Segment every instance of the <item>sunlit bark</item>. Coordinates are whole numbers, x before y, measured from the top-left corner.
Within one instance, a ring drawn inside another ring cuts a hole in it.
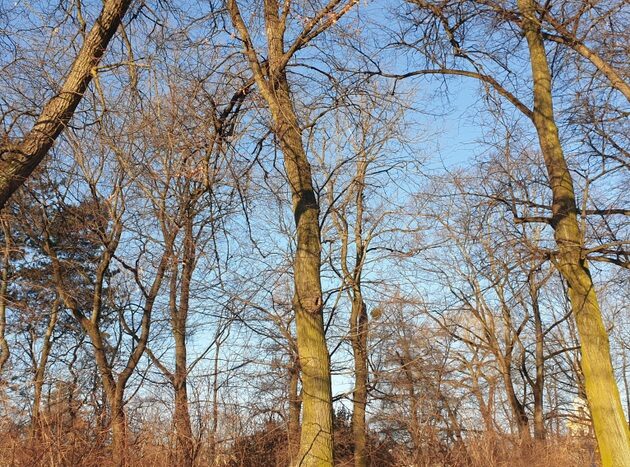
[[[25,181],[44,158],[58,137],[68,124],[96,72],[97,67],[108,45],[113,37],[130,5],[132,0],[106,0],[103,5],[103,9],[89,32],[58,93],[47,102],[32,129],[20,141],[0,146],[0,210],[10,197]]]
[[[570,301],[580,336],[583,370],[587,396],[603,465],[612,466],[630,465],[630,432],[626,423],[622,405],[611,362],[609,341],[587,262],[582,253],[583,237],[577,217],[577,209],[572,178],[561,146],[557,126],[554,119],[550,72],[535,6],[533,0],[519,0],[518,5],[523,17],[523,31],[528,43],[533,82],[534,104],[533,119],[548,173],[553,196],[552,221],[557,248],[554,260],[559,271],[567,282]]]

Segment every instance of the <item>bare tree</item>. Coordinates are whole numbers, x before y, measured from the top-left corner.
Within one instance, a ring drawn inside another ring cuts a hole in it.
[[[268,107],[273,121],[273,130],[284,156],[285,169],[291,190],[297,237],[297,250],[294,262],[295,295],[294,306],[296,315],[297,339],[303,388],[302,423],[300,450],[296,465],[333,465],[332,399],[330,377],[330,359],[326,345],[322,312],[323,306],[320,275],[321,247],[319,220],[319,205],[313,189],[311,168],[302,140],[302,126],[295,110],[286,68],[296,53],[314,39],[333,25],[356,4],[356,0],[343,1],[333,0],[321,8],[316,8],[292,43],[285,46],[285,36],[293,7],[289,1],[280,6],[276,0],[265,0],[262,7],[266,31],[266,61],[261,60],[251,33],[235,0],[227,0],[227,6],[234,27],[243,44],[245,56],[251,67],[256,84]]]
[[[96,69],[107,47],[117,30],[131,3],[131,0],[106,0],[103,5],[102,11],[87,35],[59,91],[46,103],[31,130],[17,141],[13,140],[11,135],[5,135],[0,150],[0,209],[4,206],[15,190],[19,188],[41,162],[72,117],[88,86],[97,72]]]
[[[458,4],[441,6],[423,2],[417,4],[421,12],[432,18],[428,22],[432,34],[443,34],[444,50],[430,42],[425,53],[428,62],[438,64],[435,69],[412,71],[397,78],[430,74],[456,75],[476,78],[507,100],[532,122],[544,160],[552,195],[551,216],[529,220],[545,222],[552,227],[557,248],[552,257],[559,271],[567,282],[575,319],[580,335],[586,390],[593,416],[593,421],[604,465],[630,463],[630,439],[611,362],[609,342],[588,264],[584,254],[584,233],[579,221],[574,182],[562,147],[554,111],[551,70],[548,61],[541,26],[541,10],[535,1],[523,0],[516,3],[521,16],[520,29],[527,41],[526,55],[532,75],[531,91],[534,105],[531,109],[514,93],[487,72],[480,63],[487,57],[496,58],[483,49],[470,53],[466,47],[464,29],[453,25],[456,18],[450,18],[450,13],[467,21],[476,23],[477,28],[469,28],[470,36],[487,26],[482,15],[463,16],[457,13]],[[461,68],[454,67],[453,60],[466,64]],[[509,60],[497,59],[509,67]]]

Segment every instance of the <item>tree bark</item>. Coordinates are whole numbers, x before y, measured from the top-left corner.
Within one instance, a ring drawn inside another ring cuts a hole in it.
[[[131,0],[106,0],[99,16],[92,27],[71,67],[59,92],[47,102],[30,132],[26,134],[22,140],[13,144],[6,144],[0,148],[0,209],[4,206],[9,198],[25,181],[44,158],[73,115],[95,73],[98,65],[109,43],[114,35],[130,5]]]
[[[367,325],[368,321],[367,316],[366,306],[362,299],[362,295],[360,289],[354,292],[351,317],[350,335],[353,351],[355,371],[355,384],[353,394],[352,428],[354,443],[354,463],[355,467],[367,467],[367,437],[366,416],[367,394],[368,375],[367,358]]]
[[[0,384],[2,381],[2,373],[10,355],[10,350],[6,336],[6,311],[8,288],[10,261],[10,229],[7,221],[2,219],[2,223],[4,238],[3,261],[1,274],[0,295]]]
[[[110,401],[109,401],[111,412],[110,426],[112,437],[111,447],[112,451],[112,461],[115,466],[124,466],[128,465],[127,446],[127,426],[122,397],[122,392],[119,394],[109,395]]]
[[[533,80],[534,106],[533,119],[548,173],[553,196],[552,213],[552,225],[558,250],[554,258],[558,269],[567,283],[570,302],[580,336],[582,359],[586,391],[603,465],[607,467],[630,465],[630,432],[626,423],[618,388],[614,376],[611,360],[609,342],[586,259],[582,256],[582,235],[577,218],[577,209],[572,179],[561,147],[557,125],[554,120],[550,73],[534,0],[518,0],[518,6],[523,16],[522,26],[528,43]]]
[[[323,319],[322,296],[320,277],[320,249],[319,206],[312,186],[311,169],[302,144],[301,130],[291,102],[286,76],[283,70],[276,91],[276,98],[270,105],[277,135],[285,160],[285,169],[291,185],[294,217],[297,229],[297,251],[294,260],[294,281],[295,289],[293,303],[296,314],[297,342],[303,384],[303,414],[299,460],[297,466],[316,466],[333,465],[333,432],[332,399],[330,372],[330,359],[326,345]]]
[[[228,0],[228,7],[233,22],[245,45],[245,54],[251,66],[257,86],[271,113],[274,133],[284,157],[284,165],[292,196],[292,204],[297,236],[297,249],[293,264],[294,278],[294,289],[293,305],[296,315],[297,344],[302,378],[302,404],[303,410],[300,449],[296,462],[300,467],[333,466],[333,418],[330,367],[330,358],[326,344],[323,317],[323,306],[320,274],[321,246],[319,219],[319,206],[313,187],[311,169],[302,140],[302,130],[293,104],[285,67],[292,52],[284,52],[284,32],[287,25],[281,21],[277,0],[264,0],[264,18],[266,27],[268,58],[266,66],[261,65],[235,0]],[[296,42],[295,47],[301,46]]]
[[[545,430],[544,413],[544,386],[545,376],[544,365],[545,361],[544,356],[544,335],[539,303],[539,291],[538,287],[534,282],[534,274],[532,271],[528,277],[529,288],[531,297],[534,320],[536,345],[535,350],[535,360],[536,374],[533,387],[534,407],[534,437],[538,440],[544,440],[546,436]]]
[[[514,388],[514,382],[512,376],[512,370],[511,357],[506,358],[502,357],[498,357],[499,361],[500,370],[504,383],[508,400],[521,440],[527,443],[531,440],[531,435],[529,427],[529,420],[524,406],[518,398]]]
[[[177,283],[176,264],[171,287],[171,323],[175,345],[175,371],[172,379],[175,397],[175,406],[174,421],[177,443],[177,464],[186,467],[190,467],[194,464],[195,452],[195,445],[190,418],[187,389],[187,377],[188,373],[186,335],[190,296],[190,288],[195,260],[195,248],[192,227],[192,215],[189,211],[185,221],[184,231],[182,275],[179,306],[177,305],[175,297],[177,293]]]
[[[188,404],[187,385],[186,387],[187,379],[179,377],[176,374],[174,383],[175,397],[175,407],[174,420],[177,442],[177,465],[186,467],[190,467],[194,464],[195,452],[195,446],[190,417]]]
[[[300,437],[300,424],[301,398],[299,392],[299,361],[296,355],[289,369],[289,392],[288,396],[289,400],[288,430],[289,456],[293,464],[299,451]]]
[[[44,381],[45,373],[52,344],[52,335],[57,322],[59,309],[60,305],[59,300],[55,300],[51,308],[51,313],[45,334],[43,338],[41,355],[34,376],[34,393],[32,418],[33,432],[37,437],[41,433],[42,427],[42,422],[40,414],[41,406],[41,400]]]

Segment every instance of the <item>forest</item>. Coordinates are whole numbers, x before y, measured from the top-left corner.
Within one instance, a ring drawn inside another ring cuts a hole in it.
[[[421,467],[630,467],[630,2],[613,0],[1,0],[0,5],[0,431],[0,466]]]

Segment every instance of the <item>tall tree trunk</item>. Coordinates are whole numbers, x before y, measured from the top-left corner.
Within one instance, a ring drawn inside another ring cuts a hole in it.
[[[187,385],[187,378],[178,377],[176,373],[174,381],[175,401],[175,410],[174,417],[177,442],[177,464],[186,467],[191,467],[194,463],[195,445],[193,436],[188,404]]]
[[[518,0],[518,6],[523,16],[523,30],[528,43],[533,80],[534,106],[533,119],[548,173],[553,196],[552,213],[552,225],[557,246],[555,261],[560,272],[567,283],[570,301],[580,337],[583,369],[587,396],[603,465],[607,467],[630,465],[630,432],[626,423],[618,388],[614,376],[610,353],[609,341],[586,259],[583,257],[582,236],[577,218],[577,210],[572,179],[561,146],[557,127],[554,119],[551,86],[551,78],[535,4],[533,0]]]
[[[281,15],[278,0],[264,0],[264,18],[267,48],[267,59],[263,64],[259,59],[248,29],[242,17],[236,0],[227,0],[226,4],[233,23],[244,45],[244,53],[251,67],[256,84],[270,111],[273,122],[273,130],[283,154],[285,170],[292,194],[292,204],[297,234],[297,249],[293,264],[294,286],[293,307],[296,315],[297,344],[302,378],[302,401],[303,411],[300,450],[296,464],[303,467],[333,465],[333,412],[329,353],[326,345],[320,272],[321,246],[319,219],[319,204],[314,192],[310,165],[302,140],[302,131],[293,104],[285,67],[293,55],[315,37],[333,24],[356,4],[356,0],[345,2],[334,1],[321,8],[312,20],[307,21],[302,32],[285,52],[284,34],[287,29],[287,16],[291,9],[288,3],[284,4]]]
[[[195,260],[195,248],[192,227],[192,215],[189,211],[185,221],[184,231],[182,276],[179,307],[174,299],[177,292],[177,274],[173,274],[174,283],[171,284],[172,301],[171,306],[171,323],[175,344],[175,371],[172,379],[174,388],[175,402],[174,424],[176,433],[178,465],[189,467],[193,465],[195,454],[195,445],[190,418],[187,389],[187,348],[186,341],[187,321],[189,309],[190,289]]]
[[[108,45],[114,35],[130,5],[132,0],[106,0],[99,16],[94,23],[69,71],[59,92],[46,104],[30,132],[26,134],[22,140],[14,144],[5,144],[0,147],[0,210],[14,192],[23,184],[26,179],[41,162],[70,120],[83,96]]]
[[[34,376],[34,394],[32,416],[33,434],[38,437],[41,432],[42,428],[42,422],[40,414],[41,406],[41,400],[44,381],[45,373],[52,344],[52,335],[57,322],[60,304],[59,300],[55,300],[52,305],[49,320],[46,331],[43,337],[42,348],[40,358]]]
[[[10,257],[10,231],[8,223],[5,219],[1,219],[4,237],[4,245],[2,261],[3,261],[1,274],[0,293],[0,384],[2,381],[2,374],[4,367],[10,356],[10,350],[6,336],[6,311],[8,288]]]
[[[296,354],[289,369],[289,384],[288,397],[289,401],[288,430],[289,456],[292,464],[294,463],[299,450],[300,436],[300,422],[301,400],[299,392],[299,360]]]
[[[221,339],[219,335],[216,336],[215,343],[214,363],[213,374],[212,397],[212,419],[209,437],[209,457],[210,465],[213,466],[217,465],[217,444],[218,422],[219,410],[218,406],[219,400],[218,398],[219,394],[219,360],[221,343]]]
[[[320,279],[320,249],[319,207],[312,185],[311,168],[302,144],[301,129],[291,101],[286,75],[282,70],[276,89],[275,98],[269,103],[275,126],[275,132],[284,155],[285,169],[291,186],[294,216],[297,229],[297,251],[294,260],[294,279],[295,289],[293,301],[296,317],[297,344],[302,375],[303,411],[300,450],[297,464],[303,467],[333,465],[333,427],[330,361],[325,339],[322,295]]]
[[[326,344],[323,317],[323,306],[320,274],[321,250],[319,219],[319,205],[314,192],[310,165],[302,141],[302,130],[295,112],[284,66],[283,29],[279,22],[277,1],[265,0],[265,12],[269,57],[267,79],[254,64],[256,82],[270,110],[273,121],[273,130],[283,154],[285,170],[292,194],[292,204],[297,236],[297,249],[294,260],[294,289],[293,305],[296,315],[297,344],[302,378],[302,404],[303,410],[300,449],[296,465],[303,467],[333,465],[333,417],[330,366],[330,358]]]
[[[530,273],[528,279],[534,318],[536,346],[535,351],[535,360],[536,374],[533,387],[534,407],[534,435],[536,440],[542,440],[546,438],[544,416],[544,381],[545,377],[544,370],[544,335],[539,304],[539,291],[538,287],[534,282],[533,273]]]
[[[361,291],[357,288],[354,293],[351,316],[350,335],[353,351],[355,371],[355,382],[353,396],[352,426],[354,445],[354,467],[367,467],[367,440],[366,417],[368,373],[367,360],[367,323],[368,325],[366,306],[363,301]]]

